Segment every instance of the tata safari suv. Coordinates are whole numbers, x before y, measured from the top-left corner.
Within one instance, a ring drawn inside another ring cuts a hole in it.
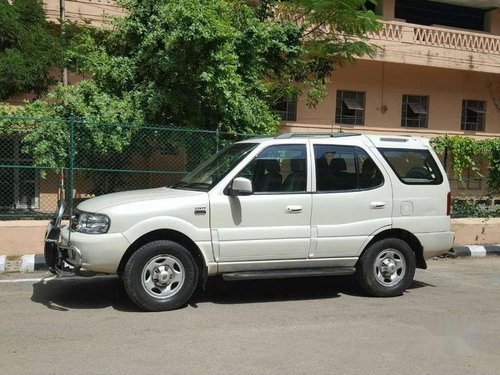
[[[290,133],[271,138],[251,139],[231,145],[209,159],[173,186],[108,194],[79,203],[68,227],[61,225],[62,205],[48,227],[45,250],[48,267],[55,273],[63,272],[67,263],[79,275],[119,274],[128,294],[141,309],[152,311],[176,309],[186,303],[198,285],[203,285],[208,276],[219,275],[228,280],[299,277],[354,274],[361,287],[370,295],[384,297],[400,295],[412,282],[416,267],[426,268],[426,259],[443,253],[451,248],[454,236],[450,229],[450,189],[444,170],[426,138],[375,136],[344,133],[308,134]]]

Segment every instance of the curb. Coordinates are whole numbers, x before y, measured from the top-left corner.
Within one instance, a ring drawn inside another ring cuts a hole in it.
[[[477,245],[455,246],[449,251],[448,255],[452,257],[463,257],[467,256],[478,257],[483,257],[492,255],[496,255],[500,256],[500,244],[493,245]]]
[[[38,271],[47,271],[48,268],[45,262],[44,254],[30,254],[28,255],[24,255],[13,261],[9,261],[5,255],[0,255],[0,273],[9,272],[22,272],[26,273]],[[466,257],[470,256],[475,257],[482,257],[494,255],[500,256],[500,244],[493,245],[477,245],[455,246],[447,253],[451,257]]]
[[[40,254],[32,254],[28,255],[23,255],[21,258],[20,271],[23,272],[30,272],[46,270],[48,269],[46,264],[45,261],[44,255]]]
[[[0,273],[7,272],[27,272],[44,271],[49,270],[45,262],[44,254],[30,254],[28,255],[24,255],[15,260],[11,261],[7,259],[6,255],[0,255]]]

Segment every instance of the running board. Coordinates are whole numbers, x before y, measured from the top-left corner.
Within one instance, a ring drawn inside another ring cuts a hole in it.
[[[286,269],[250,271],[227,273],[222,274],[223,279],[229,281],[243,280],[262,279],[293,278],[298,277],[328,276],[333,276],[350,275],[355,272],[355,268],[349,267],[323,267],[321,268]]]

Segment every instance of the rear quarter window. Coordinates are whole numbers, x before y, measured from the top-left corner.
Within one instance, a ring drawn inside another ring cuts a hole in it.
[[[383,148],[378,149],[402,183],[413,185],[440,185],[443,181],[443,177],[434,158],[428,150],[403,149]]]

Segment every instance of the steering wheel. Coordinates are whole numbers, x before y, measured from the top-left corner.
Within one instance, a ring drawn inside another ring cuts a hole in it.
[[[412,167],[407,173],[405,177],[407,178],[428,179],[432,179],[432,173],[424,167],[416,166],[417,167]]]

